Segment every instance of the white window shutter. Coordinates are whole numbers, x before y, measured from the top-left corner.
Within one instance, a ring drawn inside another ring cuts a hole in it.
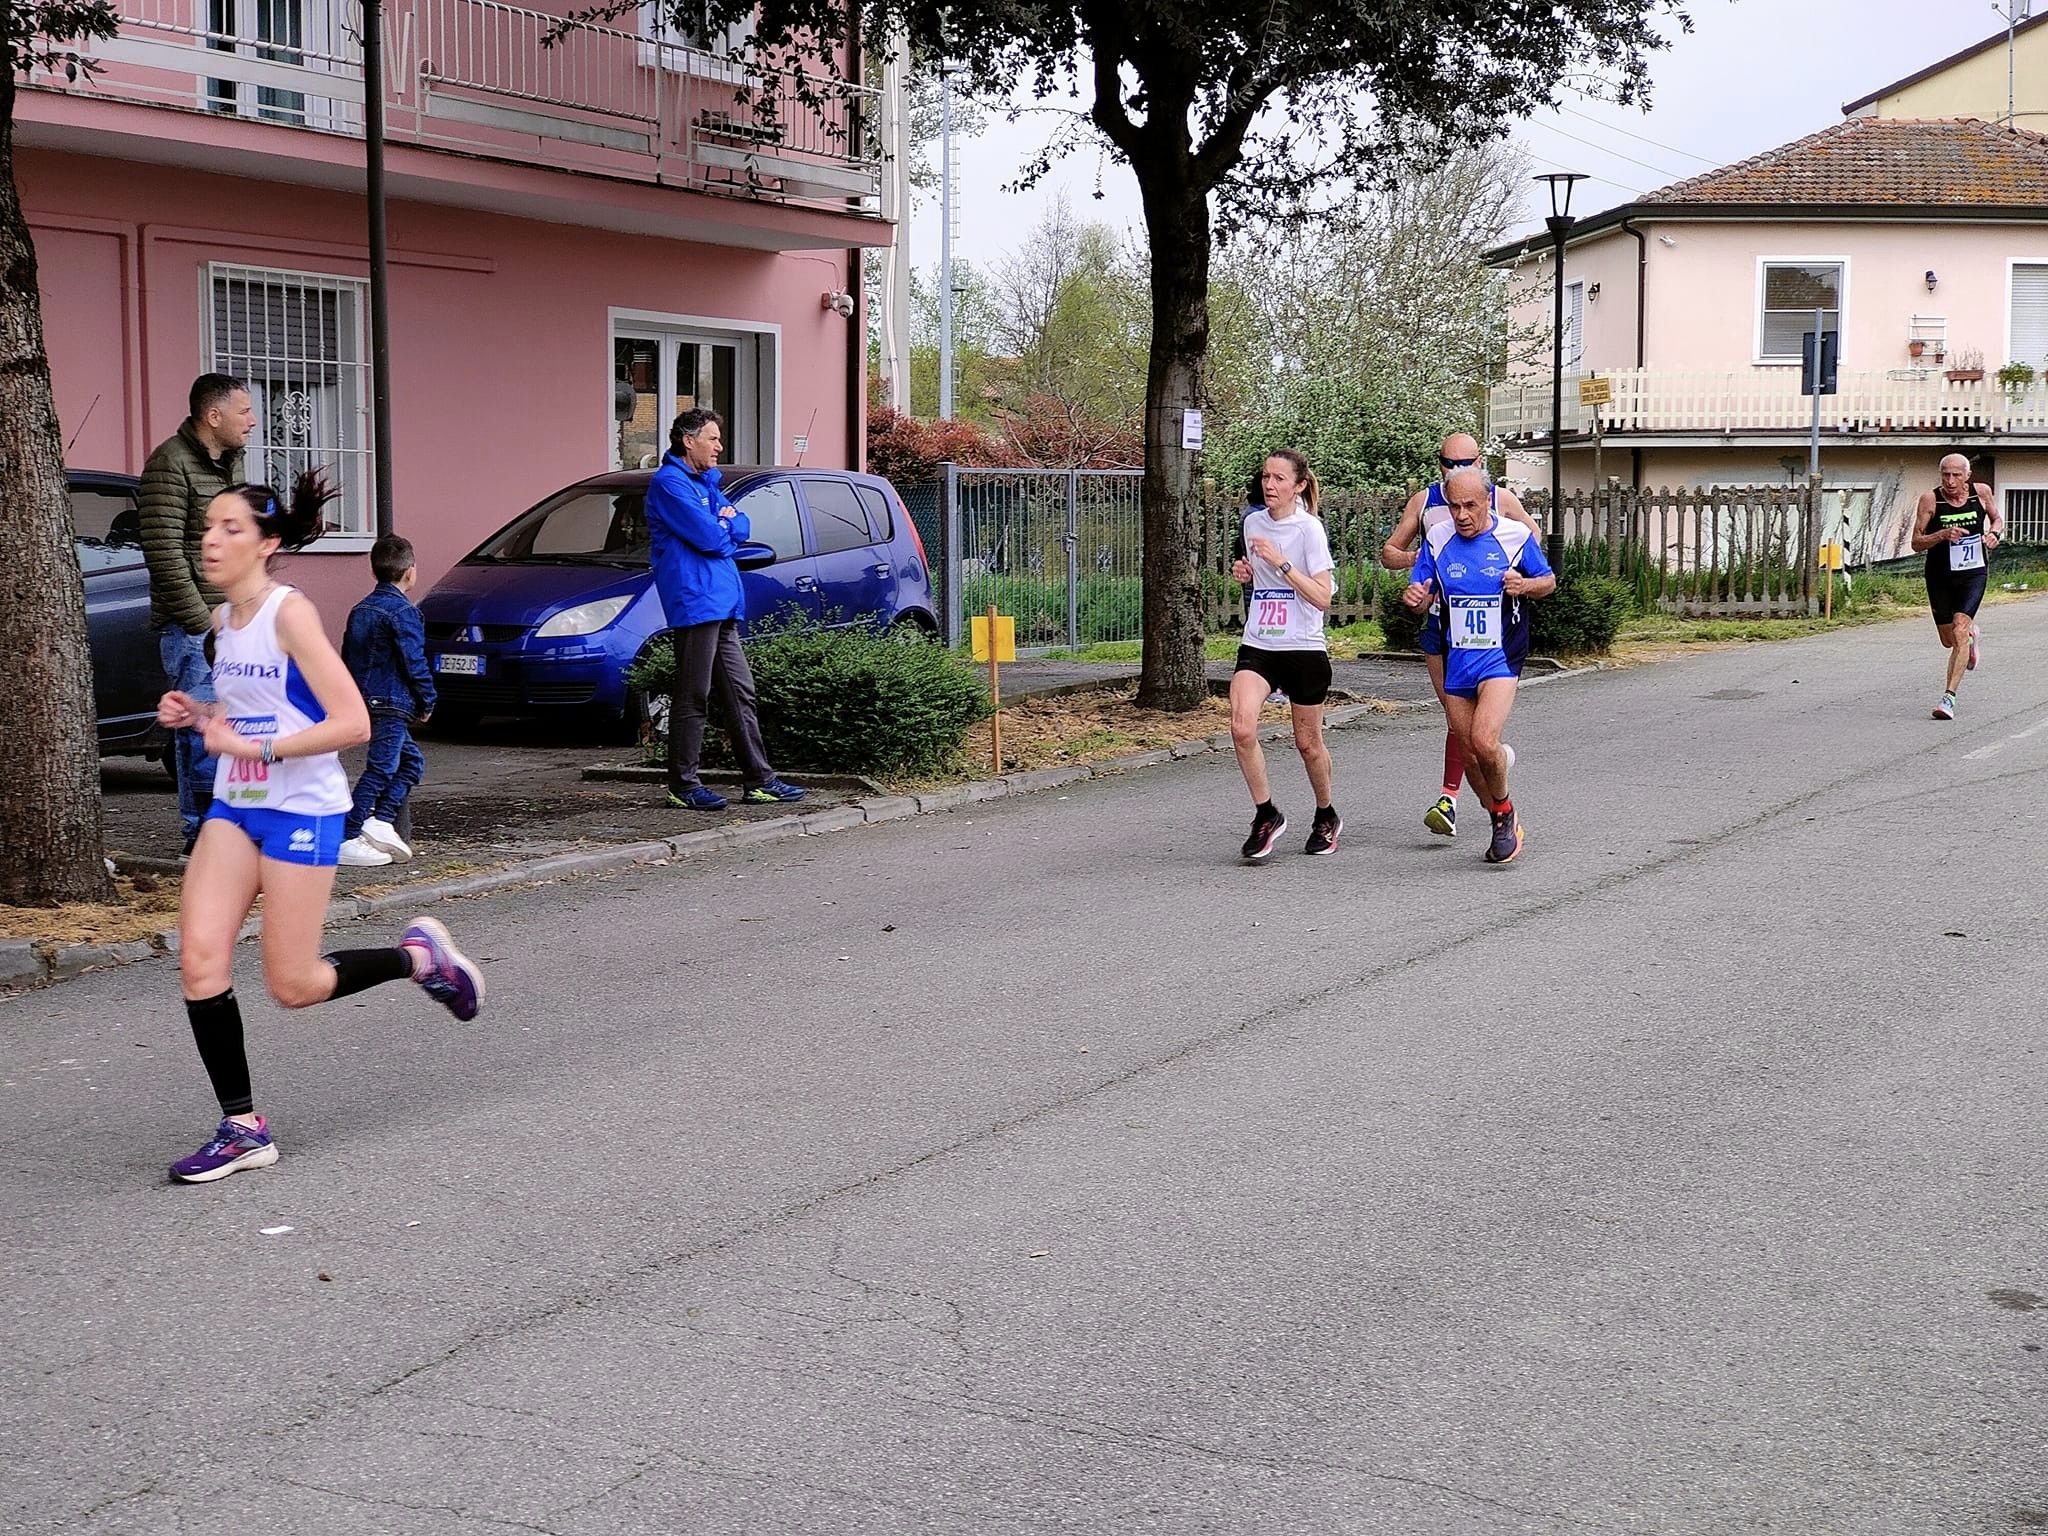
[[[2011,337],[2009,361],[2023,361],[2040,370],[2048,369],[2048,264],[2015,264],[2011,270]]]

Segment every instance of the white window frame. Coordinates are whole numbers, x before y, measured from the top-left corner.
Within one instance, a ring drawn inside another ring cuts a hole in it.
[[[716,344],[753,343],[756,356],[751,366],[743,356],[735,377],[735,393],[749,401],[757,427],[757,439],[768,451],[752,456],[764,464],[782,462],[782,377],[785,357],[781,324],[729,317],[684,315],[610,306],[607,311],[603,366],[599,375],[604,391],[602,398],[603,463],[613,464],[617,448],[617,423],[614,411],[615,346],[622,333],[650,332],[677,340]],[[665,365],[657,375],[665,401],[672,399],[673,377]],[[735,445],[735,462],[746,460]]]
[[[340,462],[320,465],[342,489],[341,513],[361,526],[331,528],[306,549],[306,553],[361,553],[375,541],[375,448],[370,427],[375,380],[368,338],[368,280],[354,275],[208,261],[199,266],[199,290],[203,360],[202,371],[222,371],[240,376],[253,372],[242,359],[221,353],[223,339],[216,335],[215,287],[220,279],[265,284],[311,284],[351,293],[353,350],[359,361],[333,360],[332,367],[357,371],[356,400],[338,402],[346,440],[346,422],[353,419],[357,448],[341,442],[330,450]],[[268,473],[268,466],[254,457],[267,451],[263,438],[268,426],[259,406],[257,427],[245,471],[253,481]],[[309,359],[273,358],[272,362],[303,366]]]
[[[676,73],[739,84],[748,82],[751,73],[735,54],[742,51],[756,31],[757,18],[752,14],[709,38],[695,37],[670,24],[663,0],[642,0],[637,8],[640,62],[646,68],[660,67]]]
[[[1804,360],[1799,356],[1766,355],[1762,351],[1762,335],[1764,327],[1766,274],[1768,267],[1782,265],[1820,266],[1833,265],[1840,269],[1837,310],[1838,367],[1846,366],[1849,332],[1850,258],[1845,255],[1774,255],[1756,257],[1753,310],[1752,361],[1755,366],[1800,368]]]
[[[2013,332],[2014,318],[2013,289],[2017,266],[2048,267],[2048,254],[2008,257],[2006,261],[2006,279],[2003,296],[2005,309],[2004,324],[2004,346],[2000,365],[2013,361],[2014,336]],[[1987,371],[1995,374],[1996,369],[1987,366]],[[2036,363],[2037,372],[2042,370],[2042,364]]]
[[[348,65],[361,66],[360,39],[344,25],[337,33],[334,23],[340,12],[332,0],[299,0],[305,39],[295,48],[258,39],[263,0],[228,0],[234,15],[233,50],[204,49],[226,57],[268,63],[287,73],[306,72],[306,83],[268,86],[302,96],[304,104],[297,116],[260,104],[254,97],[264,86],[226,78],[233,95],[231,113],[223,111],[223,100],[210,94],[214,75],[200,77],[199,108],[218,114],[345,132],[361,127],[361,110],[347,100],[321,95],[319,75],[349,75]],[[297,62],[264,59],[264,54],[272,51],[297,53]],[[206,17],[210,0],[193,0]]]
[[[1562,355],[1563,368],[1576,372],[1582,368],[1585,350],[1586,279],[1570,279],[1563,285],[1566,295],[1564,308],[1566,329],[1565,344]]]
[[[2038,492],[2048,497],[2048,481],[2002,482],[1993,488],[2000,512],[2006,521],[2006,526],[2010,528],[2012,519],[2011,494],[2017,492]]]

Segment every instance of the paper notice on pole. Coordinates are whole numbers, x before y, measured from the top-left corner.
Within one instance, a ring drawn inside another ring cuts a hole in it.
[[[1181,445],[1184,450],[1197,451],[1203,448],[1203,412],[1198,409],[1186,409],[1182,412],[1181,435]]]

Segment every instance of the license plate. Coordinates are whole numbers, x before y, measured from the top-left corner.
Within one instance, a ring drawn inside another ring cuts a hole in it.
[[[443,654],[437,658],[437,670],[442,673],[481,675],[484,670],[484,658],[478,655],[462,654]]]

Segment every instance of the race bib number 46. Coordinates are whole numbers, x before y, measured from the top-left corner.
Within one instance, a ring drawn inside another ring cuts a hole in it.
[[[1504,645],[1501,596],[1465,596],[1453,595],[1448,598],[1451,644],[1457,650],[1500,650]]]
[[[1291,589],[1254,591],[1250,621],[1250,632],[1254,637],[1264,639],[1284,639],[1288,634],[1292,618],[1294,593]]]
[[[1985,558],[1981,535],[1971,535],[1949,546],[1950,569],[1957,572],[1978,570],[1985,568]]]

